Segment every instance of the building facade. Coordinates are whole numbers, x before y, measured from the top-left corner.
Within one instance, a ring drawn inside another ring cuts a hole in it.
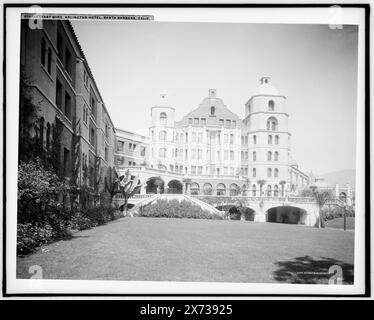
[[[211,89],[197,108],[187,114],[179,121],[175,121],[175,109],[168,101],[166,95],[161,95],[160,100],[151,109],[151,125],[149,129],[149,137],[142,137],[143,146],[149,151],[141,160],[142,164],[136,161],[128,160],[116,166],[121,173],[129,168],[134,174],[138,174],[145,185],[141,192],[152,193],[156,190],[152,185],[155,180],[161,181],[160,192],[188,192],[192,194],[223,195],[279,196],[295,192],[309,184],[309,177],[299,169],[291,154],[291,134],[288,129],[288,114],[286,110],[286,98],[270,82],[270,77],[262,77],[258,88],[245,104],[245,114],[243,119],[229,110],[222,99],[218,97],[215,89]],[[139,136],[127,132],[125,135],[117,131],[117,149],[123,150],[118,141],[126,139],[127,144],[139,144]],[[131,159],[131,148],[121,153],[117,152],[116,157],[121,156],[126,159]]]
[[[60,144],[58,152],[61,174],[70,180],[73,174],[77,175],[77,184],[87,186],[98,191],[103,190],[113,175],[114,163],[115,128],[100,93],[86,59],[77,39],[72,26],[68,20],[43,20],[42,28],[33,29],[28,26],[29,20],[23,20],[21,26],[21,78],[26,88],[20,98],[21,110],[25,101],[23,94],[37,107],[36,124],[29,135],[38,137],[42,148],[47,152],[51,152],[52,145],[56,145],[56,136],[54,132],[58,130]]]

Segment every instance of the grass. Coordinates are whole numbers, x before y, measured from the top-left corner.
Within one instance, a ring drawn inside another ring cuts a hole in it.
[[[328,283],[328,269],[333,263],[343,266],[345,283],[353,283],[354,233],[331,229],[318,229],[301,226],[272,223],[260,223],[244,221],[233,221],[157,218],[124,218],[96,228],[79,232],[71,240],[56,242],[31,255],[17,258],[17,278],[29,278],[28,268],[34,264],[43,267],[43,279],[64,279],[177,281],[271,282],[312,283]]]
[[[336,219],[329,220],[325,222],[326,227],[340,229],[344,229],[344,218],[334,218]],[[355,224],[355,218],[353,217],[346,217],[346,229],[349,230],[354,230]]]

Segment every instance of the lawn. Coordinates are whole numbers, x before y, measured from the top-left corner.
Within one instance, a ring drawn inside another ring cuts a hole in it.
[[[325,226],[331,228],[344,229],[344,218],[337,218],[330,220],[326,221]],[[355,218],[353,217],[346,217],[346,229],[349,230],[354,230],[355,224]]]
[[[33,265],[40,265],[43,269],[43,278],[50,279],[140,280],[165,281],[209,281],[242,282],[328,283],[327,271],[330,266],[336,264],[343,267],[344,283],[353,283],[354,233],[331,229],[319,229],[295,225],[241,221],[153,218],[124,218],[102,226],[77,233],[71,240],[57,242],[45,247],[32,255],[17,258],[17,278],[29,278],[28,268]]]

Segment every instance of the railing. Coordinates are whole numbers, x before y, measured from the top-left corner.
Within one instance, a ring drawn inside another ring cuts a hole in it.
[[[198,199],[204,199],[204,198],[210,201],[216,199],[221,202],[223,201],[227,202],[227,200],[230,202],[240,201],[259,202],[263,201],[270,202],[281,202],[308,203],[315,203],[315,199],[312,197],[273,197],[265,196],[261,197],[245,196],[236,196],[204,195],[190,195]]]

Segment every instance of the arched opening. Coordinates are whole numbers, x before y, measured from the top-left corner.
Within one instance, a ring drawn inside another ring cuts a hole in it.
[[[198,183],[191,183],[190,187],[190,191],[191,195],[199,195],[200,191],[200,187]]]
[[[203,186],[203,191],[204,195],[212,195],[212,193],[213,189],[211,184],[209,183],[205,183]]]
[[[168,184],[168,193],[175,194],[182,194],[183,190],[183,186],[181,182],[177,180],[171,180]]]
[[[230,196],[237,196],[239,194],[240,190],[238,185],[234,183],[233,182],[230,186]]]
[[[244,184],[241,189],[242,190],[242,194],[243,196],[247,196],[248,194],[248,189],[247,185]]]
[[[211,111],[211,115],[215,115],[215,107],[213,106],[211,106],[210,111]]]
[[[267,130],[270,131],[277,131],[278,129],[278,122],[276,118],[274,117],[270,117],[269,119],[268,117],[267,124]]]
[[[161,158],[165,158],[166,156],[166,148],[160,148],[159,151],[159,157]]]
[[[149,194],[164,193],[164,182],[162,178],[160,177],[152,177],[146,181],[146,193]]]
[[[163,130],[159,132],[159,140],[164,141],[165,141],[167,136],[167,132],[164,130]]]
[[[219,183],[217,186],[217,195],[225,195],[226,193],[226,187],[223,183]]]
[[[278,185],[275,185],[274,188],[274,197],[278,197],[279,195],[279,189]]]
[[[273,196],[272,195],[272,187],[273,186],[269,185],[268,184],[267,189],[266,195],[269,197]]]
[[[297,207],[285,206],[281,206],[279,207],[275,207],[268,210],[267,209],[266,216],[266,221],[269,222],[277,223],[298,224],[305,224],[306,211],[303,209]]]
[[[256,186],[254,183],[252,186],[252,196],[255,197],[256,197]]]
[[[165,112],[161,112],[160,115],[160,124],[165,125],[167,120],[167,116]]]

